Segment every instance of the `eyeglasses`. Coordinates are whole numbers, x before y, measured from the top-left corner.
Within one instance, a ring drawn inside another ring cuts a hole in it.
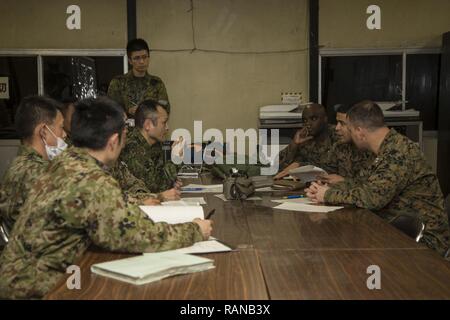
[[[145,55],[132,57],[131,60],[135,62],[137,62],[141,60],[145,60],[144,61],[148,59],[149,57],[149,55],[147,54]]]

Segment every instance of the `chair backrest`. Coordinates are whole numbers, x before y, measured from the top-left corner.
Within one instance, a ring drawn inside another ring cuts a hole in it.
[[[422,237],[423,232],[425,227],[419,220],[417,216],[413,215],[397,215],[390,223],[410,237],[416,240],[418,243]]]
[[[450,225],[450,194],[448,195],[447,196],[445,200],[444,206],[448,216],[449,223]]]

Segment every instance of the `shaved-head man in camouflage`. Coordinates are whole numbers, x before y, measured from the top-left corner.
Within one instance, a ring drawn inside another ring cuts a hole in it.
[[[347,113],[347,119],[353,143],[360,149],[369,150],[377,157],[368,169],[368,174],[364,179],[345,184],[331,185],[331,186],[314,183],[306,190],[308,198],[316,202],[323,202],[329,204],[348,204],[371,210],[390,222],[402,216],[415,218],[424,225],[423,237],[419,240],[443,255],[447,252],[449,237],[449,227],[447,215],[444,211],[444,199],[436,176],[432,171],[418,145],[396,131],[385,127],[383,113],[379,106],[369,101],[363,101],[353,106]]]
[[[147,71],[150,60],[150,52],[149,47],[145,40],[141,39],[133,39],[127,43],[127,53],[129,65],[131,65],[131,69],[127,74],[117,76],[111,80],[108,90],[107,95],[124,107],[126,112],[129,117],[133,116],[139,104],[146,99],[163,100],[166,102],[163,107],[170,113],[170,107],[167,92],[163,82],[158,76],[150,75]]]
[[[152,100],[146,100],[140,103],[135,115],[135,128],[128,133],[126,145],[119,159],[126,164],[130,172],[136,177],[144,182],[149,190],[154,193],[159,193],[160,200],[179,200],[181,183],[177,179],[177,166],[170,161],[164,161],[164,155],[162,147],[162,143],[169,129],[168,124],[169,115],[159,102]]]
[[[46,169],[49,162],[49,158],[55,155],[53,152],[47,153],[47,151],[56,150],[58,144],[57,139],[61,139],[65,137],[65,132],[63,128],[63,117],[61,112],[59,111],[60,105],[57,101],[49,98],[37,96],[32,96],[23,99],[16,113],[15,122],[16,129],[21,139],[21,145],[19,148],[17,157],[14,159],[5,174],[2,181],[2,188],[5,196],[4,205],[0,206],[0,218],[3,222],[6,232],[11,230],[15,222],[33,184]]]
[[[328,120],[325,108],[321,105],[317,104],[310,104],[305,107],[302,113],[302,118],[304,127],[296,132],[292,141],[288,147],[280,152],[279,159],[280,167],[281,171],[275,176],[275,180],[289,175],[289,170],[305,165],[311,164],[322,168],[329,172],[336,172],[336,168],[329,167],[329,155],[333,145],[339,140],[333,126],[328,124]]]
[[[150,192],[147,188],[142,180],[138,179],[132,175],[123,161],[117,161],[113,167],[108,167],[107,169],[111,174],[119,183],[126,197],[128,202],[145,205],[155,205],[160,204],[160,200],[158,200],[159,195]],[[63,101],[61,112],[62,111],[64,118],[64,129],[67,135],[66,137],[66,141],[68,145],[72,146],[73,144],[71,137],[71,122],[73,114],[75,110],[75,104],[78,99],[72,98],[68,98]]]
[[[82,100],[76,104],[71,126],[74,146],[67,149],[50,164],[47,170],[33,186],[11,233],[10,240],[0,257],[0,298],[41,298],[53,287],[66,272],[66,268],[79,259],[91,244],[109,251],[137,253],[160,251],[184,247],[208,238],[212,230],[211,221],[196,219],[192,222],[179,224],[155,223],[136,206],[126,201],[118,183],[103,167],[112,166],[117,160],[125,142],[126,136],[125,113],[119,104],[107,98]]]

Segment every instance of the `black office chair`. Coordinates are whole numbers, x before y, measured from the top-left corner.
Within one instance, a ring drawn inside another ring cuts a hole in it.
[[[390,221],[391,225],[392,225],[403,232],[407,235],[412,238],[418,243],[423,236],[423,232],[426,226],[421,222],[420,222],[417,215],[408,215],[399,215]]]
[[[447,196],[445,200],[444,207],[447,213],[449,222],[450,222],[450,194],[448,195]]]

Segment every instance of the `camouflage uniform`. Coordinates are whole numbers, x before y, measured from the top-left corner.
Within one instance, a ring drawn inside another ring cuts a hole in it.
[[[0,213],[6,206],[6,196],[4,191],[0,188]],[[3,240],[3,238],[1,238],[0,241],[0,255],[5,245],[5,243]],[[0,215],[0,223],[2,222],[2,218]]]
[[[155,223],[150,219],[136,206],[126,202],[117,181],[104,171],[101,164],[83,149],[71,147],[51,162],[47,170],[33,186],[11,233],[10,241],[0,257],[0,298],[39,298],[46,294],[63,276],[67,268],[79,259],[92,243],[109,251],[138,253],[168,250],[191,245],[195,242],[202,240],[202,234],[198,225],[192,222],[180,224]]]
[[[113,168],[104,167],[105,171],[107,171],[118,181],[120,186],[126,197],[127,202],[135,204],[140,204],[144,200],[148,198],[157,198],[157,195],[149,191],[142,180],[136,178],[128,169],[127,165],[122,161],[118,161]],[[73,142],[68,133],[65,140],[68,146],[73,146]]]
[[[147,99],[159,100],[163,100],[167,101],[167,106],[164,106],[167,112],[170,113],[170,106],[165,86],[163,82],[160,78],[146,73],[145,77],[135,77],[131,70],[126,74],[117,76],[111,80],[108,90],[107,95],[114,100],[123,106],[127,114],[130,116],[129,109],[136,106],[141,102]]]
[[[330,157],[328,166],[332,168],[337,168],[335,173],[343,177],[347,180],[351,180],[360,179],[368,175],[367,170],[375,159],[375,156],[372,152],[360,150],[352,143],[346,143],[338,142],[333,147],[331,152],[329,153]]]
[[[49,161],[45,159],[30,146],[20,145],[17,156],[13,161],[3,177],[2,186],[4,197],[4,202],[0,209],[0,216],[8,230],[11,230],[18,216],[20,209],[23,205],[27,197],[32,185],[37,179],[46,169]]]
[[[297,145],[291,144],[285,149],[281,151],[279,157],[281,171],[282,170],[292,163],[297,161],[301,166],[311,164],[317,166],[325,170],[329,173],[333,173],[337,172],[337,168],[330,163],[331,152],[334,144],[338,142],[338,137],[335,132],[335,127],[329,124],[326,130],[326,138],[322,141],[317,141],[314,139],[310,140],[299,146]]]
[[[444,202],[437,178],[426,161],[417,144],[402,135],[391,129],[380,146],[379,154],[368,169],[369,173],[367,177],[354,183],[344,182],[331,187],[325,194],[324,201],[329,204],[350,204],[373,211],[385,219],[389,221],[400,215],[415,215],[425,226],[422,240],[428,246],[444,254],[448,246],[449,236],[449,228],[448,219],[444,211]]]
[[[6,207],[6,201],[7,199],[5,191],[4,191],[2,186],[0,184],[0,213],[2,209]],[[0,217],[1,219],[1,215]]]
[[[135,128],[128,132],[126,145],[120,156],[120,161],[125,162],[129,170],[134,176],[143,181],[149,190],[154,193],[158,193],[173,188],[173,184],[176,180],[177,169],[175,165],[169,161],[165,164],[164,159],[164,154],[162,149],[162,145],[159,141],[153,145],[149,144],[140,132],[139,128]]]
[[[128,198],[127,201],[133,203],[137,204],[144,200],[148,198],[157,198],[156,194],[150,192],[143,181],[135,177],[128,169],[127,165],[122,161],[118,161],[114,167],[108,169],[112,176],[118,181],[121,188],[125,194]]]

